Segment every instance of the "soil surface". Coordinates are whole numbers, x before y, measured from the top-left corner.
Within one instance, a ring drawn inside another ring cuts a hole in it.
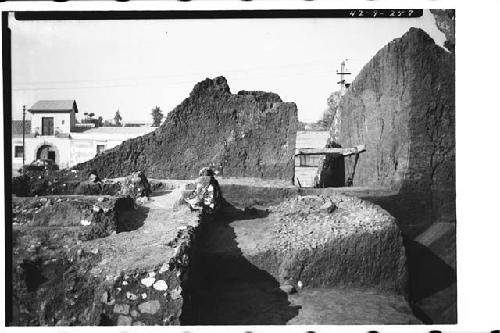
[[[175,248],[169,243],[175,239],[180,228],[197,224],[197,220],[187,207],[180,207],[175,211],[164,205],[169,199],[169,194],[152,197],[150,201],[121,217],[122,224],[130,226],[130,231],[114,234],[108,237],[85,243],[83,247],[91,249],[99,249],[103,254],[103,260],[94,270],[105,272],[111,275],[119,275],[121,271],[126,271],[130,269],[139,270],[143,269],[147,270],[152,268],[174,256]]]
[[[335,214],[316,212],[311,208],[317,206],[315,201],[329,201],[322,196],[306,196],[299,199],[290,199],[278,205],[272,206],[257,206],[240,209],[233,206],[228,208],[214,221],[206,226],[201,241],[202,282],[198,302],[198,320],[195,324],[206,325],[276,325],[335,324],[418,324],[422,323],[413,315],[407,302],[403,296],[393,291],[382,291],[376,288],[365,288],[340,286],[336,287],[316,288],[308,286],[300,288],[295,285],[297,292],[290,294],[286,292],[284,284],[273,274],[263,269],[250,258],[261,252],[274,247],[286,251],[302,246],[318,247],[336,234],[332,230],[333,225],[337,226],[339,233],[356,233],[356,223],[341,225],[348,214],[356,215],[355,209],[348,213],[347,206],[338,208]],[[372,229],[388,222],[382,218],[377,226],[376,219],[372,219]],[[364,210],[359,206],[358,222],[362,222]],[[344,198],[349,201],[361,202],[354,198]]]

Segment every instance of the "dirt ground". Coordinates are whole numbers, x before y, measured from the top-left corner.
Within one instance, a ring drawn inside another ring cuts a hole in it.
[[[283,247],[284,252],[288,248],[282,243],[276,228],[286,223],[277,216],[268,211],[269,207],[255,207],[241,211],[233,208],[231,214],[223,214],[220,220],[207,225],[201,240],[202,248],[202,284],[198,301],[200,306],[197,324],[208,325],[295,325],[328,324],[332,325],[355,324],[417,324],[421,323],[412,313],[408,303],[402,295],[389,291],[382,291],[375,288],[337,287],[315,288],[307,286],[290,295],[280,289],[281,282],[269,272],[255,265],[250,258],[257,253],[271,247]],[[311,221],[304,226],[318,233],[321,241],[325,236],[324,223]],[[316,215],[310,211],[311,218]],[[292,220],[287,224],[295,224]]]

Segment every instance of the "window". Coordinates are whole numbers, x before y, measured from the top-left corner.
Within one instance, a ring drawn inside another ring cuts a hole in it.
[[[105,150],[105,145],[97,145],[96,148],[96,154],[99,155],[101,153]]]
[[[24,152],[23,146],[15,146],[15,158],[22,158],[23,156],[23,150]]]

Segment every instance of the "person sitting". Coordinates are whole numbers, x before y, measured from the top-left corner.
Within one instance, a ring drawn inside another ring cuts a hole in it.
[[[91,170],[88,174],[88,180],[84,181],[81,182],[77,187],[75,191],[75,194],[79,194],[94,195],[102,194],[103,188],[103,182],[99,177],[96,170]]]
[[[200,177],[195,180],[195,189],[185,200],[189,204],[192,209],[199,210],[200,209],[209,214],[214,213],[218,210],[222,198],[219,184],[214,175],[214,171],[210,167],[202,168],[199,173]]]
[[[89,173],[89,181],[93,183],[100,184],[102,185],[102,181],[99,177],[96,170],[91,170]]]

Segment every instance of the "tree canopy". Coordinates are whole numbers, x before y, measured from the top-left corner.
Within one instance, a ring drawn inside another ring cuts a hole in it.
[[[122,126],[122,122],[121,124],[122,119],[121,115],[119,111],[120,110],[117,110],[113,119],[114,119],[116,127],[117,126]]]
[[[153,119],[152,127],[156,127],[160,126],[164,116],[163,113],[163,111],[157,106],[155,106],[152,110],[151,114]]]

